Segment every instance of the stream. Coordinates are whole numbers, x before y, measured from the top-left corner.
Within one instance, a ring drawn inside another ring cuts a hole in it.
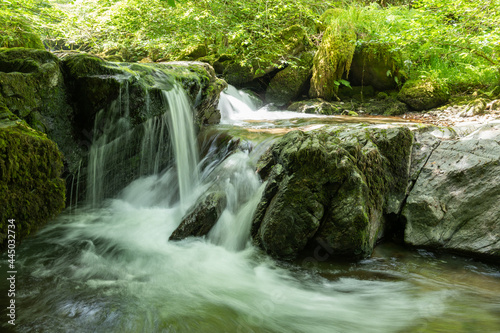
[[[70,208],[16,248],[16,327],[7,324],[6,311],[2,310],[2,332],[344,332],[500,332],[500,266],[454,255],[434,253],[419,249],[409,250],[392,243],[380,244],[370,258],[357,262],[329,262],[323,253],[289,262],[275,261],[253,245],[250,239],[251,220],[264,187],[254,168],[259,157],[276,137],[292,129],[308,130],[327,125],[352,123],[352,126],[391,126],[402,119],[378,118],[325,117],[258,108],[246,94],[230,87],[220,98],[221,124],[213,127],[216,132],[226,132],[246,140],[248,148],[229,154],[209,140],[204,142],[206,154],[201,158],[192,125],[191,110],[184,92],[176,88],[164,93],[165,101],[176,111],[146,123],[140,149],[140,171],[135,179],[123,186],[117,195],[107,198],[104,187],[114,186],[112,167],[121,159],[120,154],[131,154],[129,149],[118,149],[133,141],[120,117],[126,110],[120,108],[111,125],[95,140],[90,153],[87,203]],[[190,208],[202,194],[215,188],[224,190],[228,199],[227,206],[215,226],[206,237],[172,241],[167,240]],[[173,152],[172,162],[161,163],[171,157],[163,155],[167,145]],[[3,253],[0,270],[7,272],[7,255]],[[7,280],[2,278],[2,290],[8,290]],[[169,142],[164,142],[166,127],[170,133]],[[2,304],[8,301],[7,293],[1,293]]]

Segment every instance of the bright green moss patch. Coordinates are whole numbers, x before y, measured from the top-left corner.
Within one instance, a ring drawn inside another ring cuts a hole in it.
[[[54,142],[48,139],[45,135],[30,128],[20,122],[13,125],[1,120],[0,133],[0,208],[0,248],[5,247],[8,219],[16,219],[16,241],[28,235],[57,215],[64,208],[65,198],[65,182],[60,178],[63,167],[62,156]]]
[[[444,81],[429,77],[427,78],[423,78],[407,81],[399,92],[398,99],[406,104],[411,108],[418,111],[425,110],[440,106],[446,103],[450,96],[448,87]]]
[[[355,42],[357,38],[354,26],[346,22],[332,21],[325,30],[322,41],[314,58],[313,63],[313,72],[309,94],[312,97],[319,97],[327,100],[331,100],[335,97],[336,99],[340,80],[348,75],[350,69],[355,48]]]

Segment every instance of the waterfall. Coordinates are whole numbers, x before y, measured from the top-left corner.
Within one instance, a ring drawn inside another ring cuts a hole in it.
[[[256,102],[257,97],[253,97],[248,93],[238,90],[233,86],[230,85],[221,93],[218,107],[221,113],[221,123],[239,126],[247,126],[249,125],[248,121],[261,121],[263,120],[270,121],[299,118],[316,118],[327,117],[322,115],[302,113],[287,111],[272,111],[269,105],[259,108]]]
[[[221,123],[230,123],[242,116],[248,115],[257,110],[257,106],[251,98],[249,94],[238,90],[233,86],[229,85],[220,96],[219,103],[218,107],[221,113]]]
[[[172,156],[178,180],[170,185],[171,192],[178,191],[181,204],[186,210],[187,199],[191,194],[199,178],[198,165],[198,151],[194,128],[192,110],[187,95],[181,87],[175,84],[171,90],[161,90],[164,110],[159,116],[152,117],[134,128],[131,123],[129,105],[128,83],[126,80],[120,91],[119,98],[111,104],[109,108],[100,111],[95,118],[94,131],[94,141],[90,149],[87,179],[87,200],[93,206],[100,204],[105,198],[115,194],[124,188],[127,184],[141,176],[157,175],[169,164]],[[150,106],[149,94],[146,94],[146,108]]]
[[[193,190],[194,186],[197,182],[199,177],[198,166],[198,151],[194,127],[194,123],[191,108],[185,92],[177,84],[171,91],[163,91],[163,95],[166,99],[170,107],[169,118],[169,127],[177,171],[181,206],[185,207],[187,198]]]
[[[109,108],[99,111],[95,117],[93,134],[94,140],[90,148],[87,175],[87,200],[93,206],[99,204],[110,193],[115,193],[122,188],[124,179],[118,177],[126,167],[127,161],[133,153],[131,148],[132,128],[129,118],[129,88],[128,81],[124,81],[120,89],[120,93],[118,99],[112,102]]]

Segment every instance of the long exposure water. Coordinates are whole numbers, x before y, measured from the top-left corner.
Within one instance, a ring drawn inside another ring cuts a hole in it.
[[[170,142],[150,148],[151,143],[143,143],[142,165],[156,165],[141,173],[116,195],[108,199],[96,188],[97,197],[73,210],[68,210],[18,247],[16,253],[17,277],[16,304],[17,314],[15,331],[21,332],[379,332],[500,332],[500,267],[450,255],[441,255],[422,250],[411,251],[394,244],[379,245],[371,258],[355,263],[329,263],[324,256],[297,259],[287,263],[274,261],[251,244],[249,235],[251,220],[263,187],[253,168],[259,155],[270,144],[269,140],[256,139],[249,145],[232,154],[222,154],[214,147],[198,162],[198,148],[194,141],[190,108],[178,87],[164,97],[176,110],[175,115],[144,125],[144,138],[164,138],[160,127],[170,128]],[[221,96],[222,130],[228,130],[234,127],[248,139],[266,132],[294,127],[319,126],[325,120],[300,121],[298,113],[273,113],[245,104],[245,95],[235,90],[229,90]],[[188,238],[182,241],[169,241],[169,237],[198,197],[214,188],[224,191],[228,199],[227,207],[210,233],[205,238]],[[109,138],[94,141],[95,186],[104,181],[100,173],[107,161],[99,161],[111,141]],[[166,146],[174,147],[175,161],[160,170],[155,160]],[[8,325],[4,309],[1,329],[6,332],[14,329]],[[6,257],[4,253],[1,270],[6,271]],[[2,287],[7,287],[6,279],[2,279]],[[0,298],[5,305],[6,292]]]

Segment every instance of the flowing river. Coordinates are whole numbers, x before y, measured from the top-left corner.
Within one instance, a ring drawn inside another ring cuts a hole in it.
[[[192,126],[191,110],[183,92],[177,87],[163,96],[173,111],[169,115],[146,122],[140,146],[140,170],[137,177],[126,185],[113,198],[106,198],[105,188],[117,185],[111,179],[120,154],[131,154],[128,149],[118,149],[133,139],[119,115],[113,118],[113,125],[95,139],[90,153],[87,204],[67,209],[62,215],[17,247],[16,256],[17,275],[15,332],[378,332],[500,332],[500,267],[470,259],[418,250],[411,251],[394,244],[379,245],[371,258],[354,263],[330,263],[321,255],[289,262],[274,261],[250,243],[251,220],[263,187],[253,168],[259,156],[270,144],[273,137],[294,128],[309,129],[328,124],[349,122],[351,118],[304,115],[288,112],[271,112],[264,108],[257,110],[247,95],[231,88],[221,96],[222,122],[213,129],[217,133],[229,133],[246,139],[248,148],[231,154],[215,144],[212,136],[201,145],[205,152],[201,158]],[[215,187],[224,190],[228,199],[227,208],[206,238],[189,238],[182,241],[168,241],[169,237],[199,196]],[[366,122],[385,127],[395,119],[366,118]],[[163,156],[166,146],[171,147],[174,155],[170,163],[161,163],[170,158]],[[11,330],[3,309],[2,332]],[[2,254],[2,271],[6,271],[6,254]],[[170,133],[169,142],[164,142],[167,127]],[[6,279],[2,279],[2,288],[8,289]],[[8,295],[1,293],[2,305]]]

